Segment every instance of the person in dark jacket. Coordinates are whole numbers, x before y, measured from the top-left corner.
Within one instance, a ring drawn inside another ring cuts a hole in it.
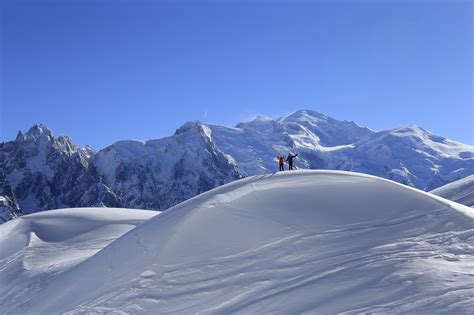
[[[289,170],[293,170],[293,159],[299,155],[297,154],[293,155],[290,153],[289,153],[286,159],[286,162],[287,160],[289,166]]]
[[[284,171],[284,160],[285,162],[284,156],[277,156],[277,158],[279,165],[279,171]]]

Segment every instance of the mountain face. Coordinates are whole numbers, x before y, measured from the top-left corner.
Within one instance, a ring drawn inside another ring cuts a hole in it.
[[[276,171],[276,156],[295,152],[299,154],[296,160],[297,168],[328,169],[354,171],[370,174],[386,178],[424,190],[430,190],[474,173],[474,147],[455,142],[433,134],[417,126],[409,126],[386,131],[377,132],[350,122],[341,122],[316,112],[305,110],[300,110],[288,116],[274,120],[258,117],[251,122],[238,124],[235,128],[224,127],[215,125],[208,125],[212,138],[222,151],[232,156],[238,166],[249,175]]]
[[[15,195],[14,191],[12,187],[5,178],[5,174],[3,170],[4,169],[0,169],[0,223],[2,223],[19,216],[24,215],[18,204]]]
[[[154,209],[163,210],[208,190],[241,177],[241,175],[236,167],[215,145],[209,137],[206,127],[196,123],[187,123],[176,131],[175,136],[143,142],[130,140],[118,142],[96,154],[92,161],[105,181],[121,202],[121,206],[125,206],[129,208]]]
[[[119,207],[164,210],[207,190],[245,176],[267,173],[277,171],[276,156],[297,153],[296,166],[303,169],[332,169],[362,172],[386,178],[425,190],[430,190],[474,173],[474,147],[455,142],[433,134],[417,126],[412,126],[377,132],[352,122],[340,121],[310,110],[299,110],[285,117],[274,119],[262,117],[231,127],[199,123],[187,123],[178,129],[174,135],[166,138],[146,141],[127,140],[118,142],[97,152],[89,147],[80,148],[67,136],[55,137],[47,127],[41,124],[33,126],[27,133],[20,132],[15,140],[0,144],[0,217],[5,221],[22,214],[57,208],[95,206]]]
[[[345,160],[343,166],[350,170],[367,173],[386,178],[424,190],[431,190],[444,184],[464,177],[474,173],[474,147],[469,146],[437,136],[417,126],[409,126],[388,131],[377,132],[356,142],[353,147],[344,149],[336,155],[341,160]]]
[[[1,223],[19,215],[60,208],[97,206],[157,209],[166,209],[198,194],[241,177],[237,168],[212,142],[206,132],[207,128],[195,123],[189,123],[180,128],[175,135],[167,138],[145,142],[135,141],[120,141],[98,152],[88,147],[79,149],[69,137],[62,136],[55,138],[50,130],[44,125],[35,125],[26,133],[19,132],[15,141],[0,144],[0,213]]]
[[[74,206],[86,206],[92,204],[99,206],[111,204],[104,201],[112,197],[99,193],[108,189],[101,182],[93,166],[89,166],[89,157],[95,152],[89,147],[78,149],[74,142],[67,136],[54,137],[52,133],[46,126],[40,124],[33,126],[25,135],[20,131],[15,141],[8,142],[0,145],[0,166],[4,174],[4,181],[0,183],[0,190],[13,190],[9,197],[14,199],[25,213],[31,213],[44,210]]]

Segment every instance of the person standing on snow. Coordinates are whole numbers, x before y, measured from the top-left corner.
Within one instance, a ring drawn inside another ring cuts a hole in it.
[[[289,152],[287,159],[286,157],[286,161],[287,161],[289,166],[289,170],[293,170],[293,158],[297,157],[299,155],[297,154],[293,155],[290,153]]]
[[[284,171],[284,163],[285,161],[284,156],[277,156],[277,158],[279,165],[279,171]]]

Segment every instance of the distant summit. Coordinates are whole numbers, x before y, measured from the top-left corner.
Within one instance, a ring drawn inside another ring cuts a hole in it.
[[[35,142],[41,139],[48,140],[52,140],[50,139],[54,138],[52,131],[45,125],[41,123],[33,125],[25,134],[21,131],[18,132],[16,139],[18,141],[28,141]]]

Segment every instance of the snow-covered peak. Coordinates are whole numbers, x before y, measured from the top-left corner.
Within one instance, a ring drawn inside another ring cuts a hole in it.
[[[430,134],[429,132],[417,125],[411,124],[406,126],[395,128],[391,130],[389,130],[390,133],[401,136],[415,136],[422,137],[427,135]]]
[[[274,126],[278,124],[277,121],[271,118],[261,115],[257,115],[255,118],[247,122],[241,122],[236,125],[235,128],[244,129],[264,130],[270,128],[274,128]]]
[[[262,115],[258,114],[260,115],[258,115],[253,119],[248,123],[261,123],[272,121],[273,119],[269,117]]]
[[[401,127],[386,131],[375,133],[373,138],[387,138],[397,139],[419,149],[423,148],[426,151],[441,155],[444,157],[457,157],[467,159],[474,157],[474,147],[445,138],[446,137],[439,136],[416,125],[410,125]]]
[[[283,122],[309,123],[316,125],[319,123],[322,124],[326,124],[341,125],[359,128],[366,130],[371,131],[371,129],[361,126],[356,123],[352,121],[347,121],[343,120],[343,121],[335,119],[324,114],[313,110],[304,109],[300,109],[286,116],[278,118],[277,120]]]
[[[54,139],[53,133],[52,132],[45,124],[39,123],[34,125],[25,133],[19,132],[17,136],[17,140],[24,141],[32,142],[43,141],[50,141]]]
[[[405,126],[396,128],[386,131],[392,135],[402,137],[412,137],[417,138],[421,140],[436,142],[439,144],[449,145],[456,144],[460,144],[460,143],[453,141],[441,136],[439,136],[417,125],[412,124]]]
[[[177,138],[183,137],[188,139],[191,137],[202,138],[198,141],[204,140],[207,144],[211,142],[211,137],[212,131],[207,125],[197,121],[193,122],[187,122],[177,129],[173,137],[179,137]]]
[[[75,142],[69,136],[61,135],[56,139],[55,144],[55,146],[60,150],[69,154],[73,154],[73,153],[77,152],[77,146]]]
[[[257,121],[264,121],[273,120],[270,117],[263,115],[259,114],[252,120]]]
[[[47,154],[47,152],[52,150],[57,151],[62,154],[71,155],[75,154],[79,149],[73,139],[66,135],[60,135],[59,137],[55,138],[52,131],[44,124],[39,123],[34,125],[25,133],[20,130],[17,135],[15,142],[31,154],[37,155],[38,154]]]
[[[88,193],[99,181],[96,174],[88,171],[88,161],[92,151],[88,148],[79,150],[73,140],[67,136],[54,137],[50,129],[43,124],[36,124],[25,133],[19,132],[15,141],[6,142],[0,146],[0,169],[4,170],[6,182],[5,184],[0,183],[0,191],[9,185],[14,193],[9,196],[12,201],[16,202],[25,213],[31,213],[66,206],[81,205],[81,198],[89,198],[86,204],[94,205],[100,196],[94,192]]]
[[[286,126],[286,129],[294,130],[298,136],[306,138],[302,143],[308,143],[308,139],[317,139],[313,145],[320,145],[326,147],[330,147],[350,144],[355,142],[368,135],[372,134],[374,131],[368,128],[360,126],[351,121],[341,121],[312,110],[303,109],[295,112],[287,116],[278,119],[279,122]],[[287,132],[291,135],[293,132]],[[296,138],[297,142],[301,142]]]
[[[98,152],[93,158],[93,163],[110,188],[115,192],[124,205],[128,207],[154,209],[165,209],[209,189],[241,177],[240,173],[233,162],[215,146],[211,138],[211,130],[199,122],[188,122],[176,130],[174,135],[164,138],[145,141],[130,140],[120,141]]]
[[[313,110],[304,109],[300,109],[286,116],[279,118],[279,120],[288,122],[303,121],[328,120],[328,116]]]
[[[42,156],[44,157],[52,152],[52,151],[70,156],[78,152],[78,148],[73,139],[66,135],[60,135],[59,137],[55,138],[52,131],[44,124],[40,123],[33,125],[25,134],[20,130],[14,142],[17,145],[21,146],[25,152],[29,152],[28,155],[33,156]]]
[[[201,125],[202,124],[198,121],[189,121],[185,123],[175,131],[175,135],[182,134],[189,131],[190,130],[198,130]]]

